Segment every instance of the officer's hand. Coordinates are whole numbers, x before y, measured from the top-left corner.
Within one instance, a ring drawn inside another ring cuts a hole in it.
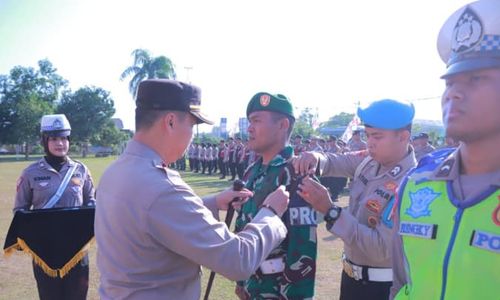
[[[249,299],[249,295],[247,294],[242,286],[238,285],[236,285],[235,289],[235,293],[238,297],[241,300],[247,300]]]
[[[329,193],[326,187],[325,187],[308,176],[305,176],[302,180],[298,187],[298,195],[302,197],[306,202],[310,203],[313,208],[321,213],[326,214],[331,207],[333,203],[331,200]]]
[[[243,203],[247,201],[249,197],[253,196],[252,192],[245,188],[241,191],[235,191],[230,188],[229,188],[225,190],[216,195],[216,200],[217,208],[220,210],[227,210],[228,208],[228,204],[235,198],[239,198],[239,200],[234,202],[233,201],[233,206],[235,209],[239,209]]]
[[[263,205],[268,205],[272,207],[274,209],[278,216],[282,216],[286,210],[288,206],[289,200],[289,194],[285,189],[285,185],[284,187],[283,185],[279,187],[273,192],[267,196],[263,203]]]
[[[299,155],[299,156],[292,158],[292,163],[296,174],[304,175],[309,174],[314,174],[319,161],[319,153],[313,152],[304,152]]]

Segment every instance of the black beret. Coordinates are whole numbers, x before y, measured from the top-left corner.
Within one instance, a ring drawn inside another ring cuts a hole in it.
[[[200,110],[201,100],[201,90],[196,86],[174,80],[164,79],[149,79],[143,81],[139,84],[136,101],[137,109],[162,110],[184,111],[192,114],[197,119],[198,123],[214,124],[214,122],[208,119]]]

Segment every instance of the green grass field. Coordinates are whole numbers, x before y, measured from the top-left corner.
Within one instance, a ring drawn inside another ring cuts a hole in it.
[[[342,245],[341,241],[335,238],[325,230],[322,223],[318,228],[318,255],[316,283],[316,299],[338,299],[339,292],[341,265],[340,260]],[[0,299],[37,299],[36,283],[33,277],[30,257],[21,253],[17,253],[8,258],[0,254]],[[16,181],[21,172],[31,161],[17,161],[13,159],[0,160],[0,243],[3,247],[6,234],[12,218],[12,208],[15,195]],[[230,182],[218,179],[218,176],[210,176],[188,173],[181,174],[185,181],[201,196],[217,192],[230,186]],[[233,293],[234,283],[220,276],[216,276],[210,299],[237,299]],[[91,170],[96,186],[105,168],[113,161],[115,157],[91,158],[81,159]],[[88,299],[99,299],[97,289],[98,289],[99,275],[95,263],[96,248],[94,244],[90,252],[91,263],[90,268],[90,283]],[[202,286],[202,297],[210,271],[204,268]],[[342,198],[341,203],[345,204],[346,199]]]

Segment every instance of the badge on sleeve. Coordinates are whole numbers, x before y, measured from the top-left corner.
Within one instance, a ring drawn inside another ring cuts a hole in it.
[[[424,188],[420,189],[415,192],[409,192],[410,196],[411,204],[409,208],[404,212],[413,218],[417,218],[425,216],[430,216],[431,212],[429,208],[430,204],[442,193],[437,193],[429,187]]]
[[[16,192],[19,192],[19,189],[21,185],[24,180],[25,179],[21,176],[20,176],[17,181],[16,184]]]

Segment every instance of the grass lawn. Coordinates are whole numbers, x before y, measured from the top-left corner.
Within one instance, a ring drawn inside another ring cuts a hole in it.
[[[340,259],[343,244],[326,231],[323,223],[318,228],[318,256],[316,282],[316,299],[338,299],[339,291],[341,266]],[[38,299],[35,280],[32,273],[31,260],[27,255],[16,253],[7,259],[0,254],[0,299]],[[0,244],[3,246],[9,225],[12,219],[12,209],[15,193],[16,181],[21,172],[31,161],[16,161],[12,159],[7,161],[0,159]],[[227,180],[219,180],[217,176],[198,175],[187,172],[181,175],[185,181],[201,196],[217,192],[232,185]],[[218,275],[215,280],[210,299],[237,299],[233,293],[234,283]],[[105,168],[116,158],[114,156],[104,158],[91,158],[81,159],[91,170],[96,186]],[[88,299],[99,299],[97,291],[99,279],[99,275],[95,263],[96,245],[91,248],[90,257],[91,261],[90,270],[90,283]],[[203,297],[210,270],[204,269],[202,284],[202,297]],[[345,197],[341,199],[341,204],[346,204]]]

